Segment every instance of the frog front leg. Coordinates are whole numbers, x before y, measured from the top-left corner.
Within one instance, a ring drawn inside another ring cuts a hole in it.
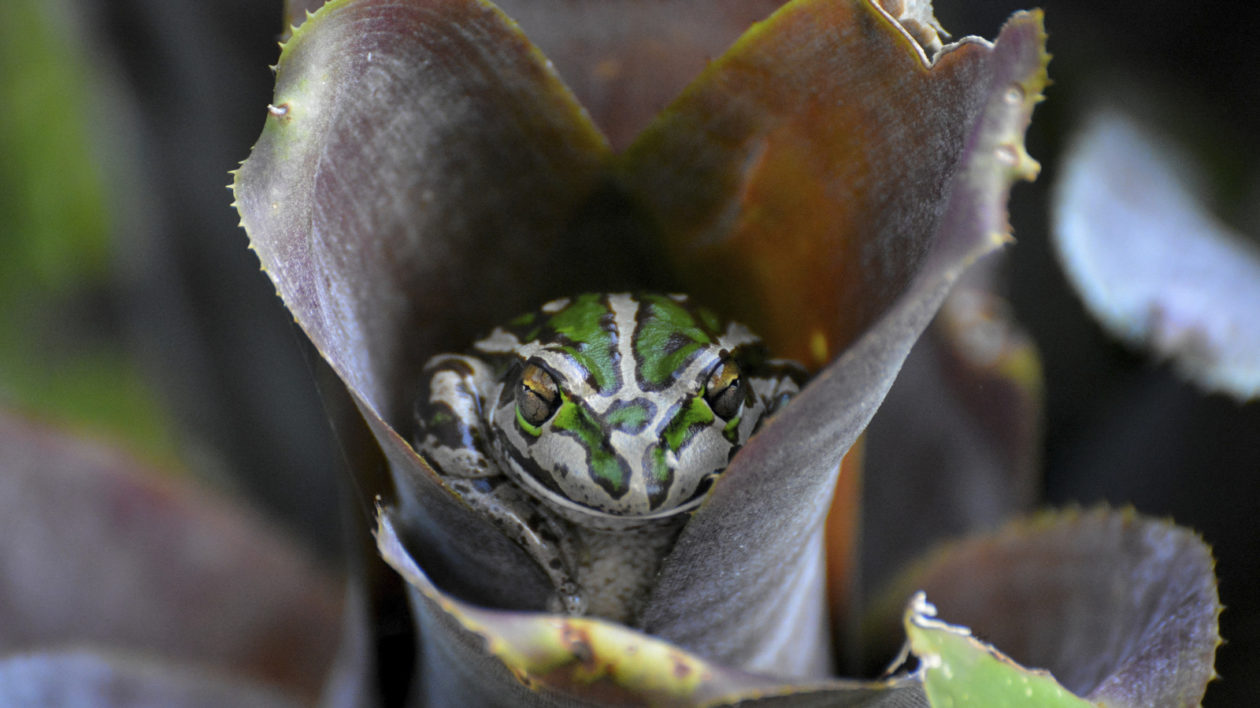
[[[550,579],[557,592],[549,610],[583,615],[585,608],[575,577],[579,551],[577,538],[567,523],[520,489],[499,471],[490,453],[485,427],[483,392],[489,390],[494,382],[493,370],[483,361],[474,357],[455,355],[440,355],[430,360],[424,370],[424,383],[415,408],[417,427],[415,447],[449,487],[475,511],[488,519],[526,551]]]

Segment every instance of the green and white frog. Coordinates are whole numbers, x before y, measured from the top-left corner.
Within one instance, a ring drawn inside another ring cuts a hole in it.
[[[476,511],[486,516],[529,553],[556,586],[551,610],[591,615],[632,623],[661,563],[686,518],[762,421],[797,391],[804,379],[804,369],[791,362],[768,359],[762,342],[741,324],[723,322],[682,295],[590,293],[551,302],[496,329],[465,354],[438,354],[426,364],[416,415],[416,447],[446,483]]]

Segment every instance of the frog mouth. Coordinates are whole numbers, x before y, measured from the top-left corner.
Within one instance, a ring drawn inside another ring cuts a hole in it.
[[[517,450],[504,450],[507,474],[525,491],[544,502],[575,523],[590,525],[592,521],[604,528],[624,528],[673,517],[693,511],[703,501],[718,473],[712,473],[702,478],[693,492],[682,503],[662,508],[650,506],[646,492],[641,482],[633,483],[628,491],[617,501],[610,496],[605,499],[574,499],[567,495],[554,479],[580,473],[561,468],[551,471],[540,468],[534,461],[523,456]],[[643,501],[637,507],[625,497]]]

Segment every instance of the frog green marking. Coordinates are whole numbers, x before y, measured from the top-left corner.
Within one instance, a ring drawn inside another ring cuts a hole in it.
[[[648,484],[649,496],[657,506],[664,501],[673,480],[673,471],[669,465],[664,447],[657,445],[649,449],[648,470]],[[707,490],[708,484],[703,486]]]
[[[534,426],[526,420],[521,412],[517,409],[516,414],[516,420],[523,432],[532,437],[537,438],[541,436],[542,432],[542,428],[539,426]],[[436,416],[434,418],[436,421]]]
[[[655,412],[655,407],[648,399],[640,399],[634,401],[614,403],[606,413],[605,420],[611,428],[630,434],[636,434],[642,431]]]
[[[546,303],[537,311],[517,317],[474,344],[466,354],[437,355],[426,365],[416,412],[416,448],[465,503],[514,538],[556,586],[552,609],[631,621],[682,524],[761,422],[797,391],[805,375],[797,364],[768,359],[761,341],[738,323],[726,323],[682,296],[655,294],[587,294]]]
[[[639,320],[635,338],[635,349],[639,377],[654,387],[663,386],[671,382],[693,356],[712,341],[710,333],[716,329],[712,325],[717,319],[701,308],[688,309],[678,302],[667,297],[658,295],[647,295],[639,310]]]
[[[605,434],[604,428],[593,413],[580,404],[566,399],[554,415],[552,429],[563,435],[569,435],[576,439],[586,454],[583,466],[587,469],[590,479],[613,499],[618,499],[626,494],[629,490],[631,472],[628,465],[619,457]],[[546,471],[535,466],[525,466],[525,471],[537,478]],[[537,481],[544,486],[553,481],[549,477]]]
[[[700,431],[714,421],[715,416],[712,410],[705,402],[703,398],[696,397],[692,399],[672,417],[663,432],[663,439],[667,445],[667,449],[677,454]]]
[[[596,389],[601,392],[609,392],[619,384],[617,368],[617,334],[611,311],[602,295],[588,293],[580,296],[573,302],[552,316],[550,326],[567,343],[563,349],[593,377]]]

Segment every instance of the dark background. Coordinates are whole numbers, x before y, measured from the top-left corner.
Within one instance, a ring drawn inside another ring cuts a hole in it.
[[[1037,183],[1016,185],[1010,205],[1016,239],[1005,275],[1018,317],[1031,331],[1043,355],[1046,377],[1045,492],[1050,504],[1107,500],[1198,529],[1215,549],[1223,604],[1222,633],[1229,643],[1218,652],[1219,680],[1208,691],[1207,705],[1245,705],[1260,686],[1260,565],[1254,557],[1260,517],[1260,406],[1200,393],[1162,365],[1111,341],[1094,323],[1068,288],[1047,244],[1049,198],[1065,143],[1090,107],[1109,100],[1143,107],[1139,116],[1178,140],[1204,162],[1218,215],[1254,238],[1260,213],[1260,173],[1252,167],[1260,124],[1260,72],[1255,70],[1254,41],[1260,10],[1249,3],[1213,3],[1210,10],[1164,0],[1049,0],[1045,4],[1053,82],[1029,132],[1029,151],[1044,167]],[[106,295],[68,315],[97,333],[123,335],[156,378],[190,448],[200,451],[194,464],[270,508],[331,559],[340,555],[336,473],[340,458],[313,383],[311,353],[249,251],[224,185],[261,130],[279,48],[281,3],[252,0],[84,0],[81,16],[92,54],[100,59],[137,132],[135,205],[148,216],[116,253],[122,276]],[[936,14],[955,35],[993,36],[1017,3],[939,0]]]

